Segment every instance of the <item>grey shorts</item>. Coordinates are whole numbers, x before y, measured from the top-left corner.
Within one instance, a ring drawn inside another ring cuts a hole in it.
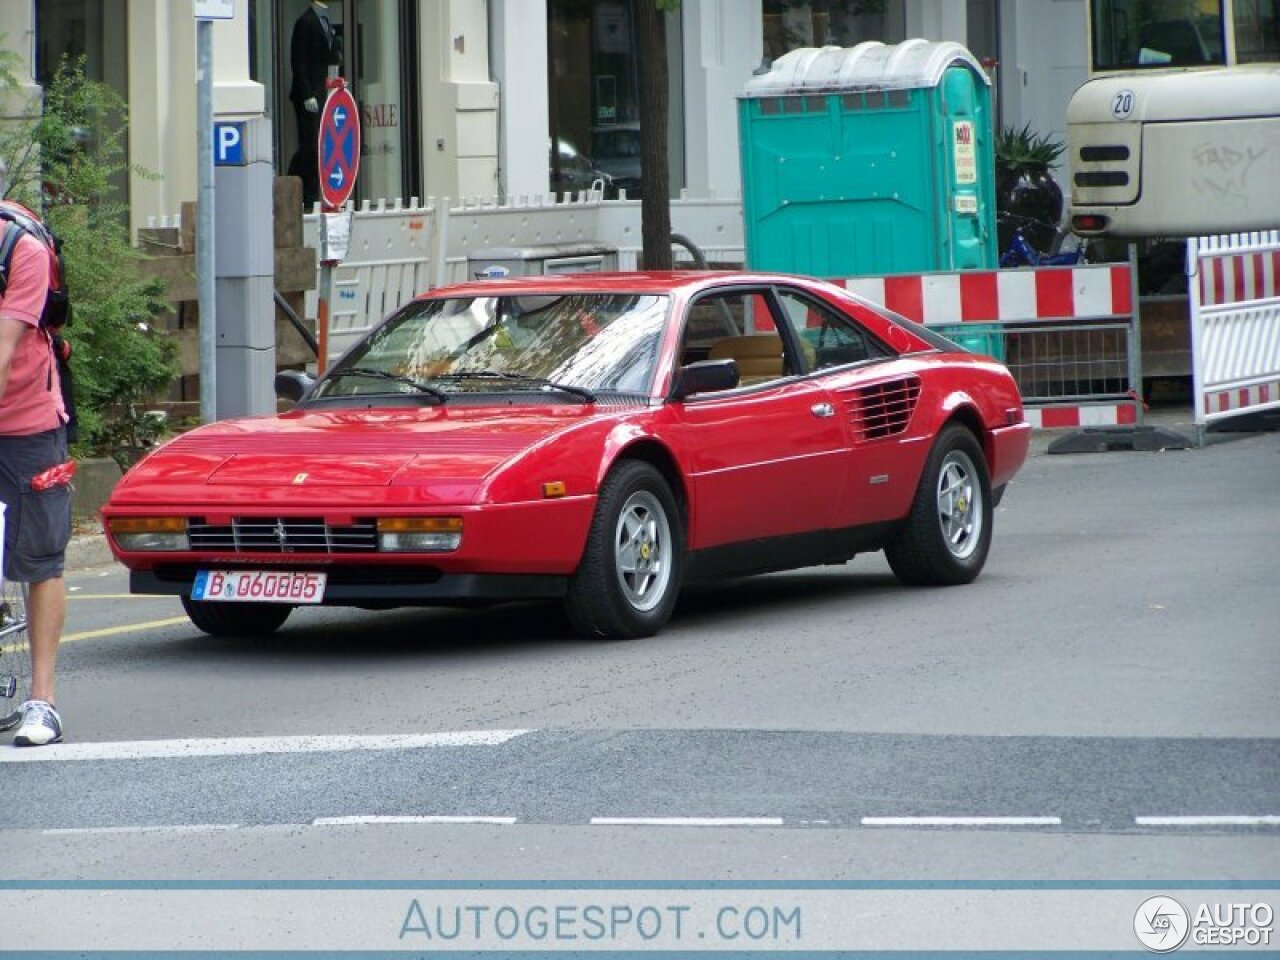
[[[63,572],[65,552],[71,533],[71,487],[65,484],[43,491],[31,491],[29,482],[32,476],[68,460],[65,428],[25,436],[0,436],[0,499],[6,504],[4,534],[4,579],[24,583],[38,583],[61,576]]]

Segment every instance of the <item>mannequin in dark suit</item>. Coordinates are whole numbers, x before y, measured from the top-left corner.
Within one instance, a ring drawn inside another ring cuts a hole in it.
[[[314,0],[295,22],[291,36],[290,53],[292,76],[290,95],[297,123],[298,147],[289,165],[288,173],[302,178],[304,204],[309,205],[319,200],[318,163],[318,134],[320,114],[327,93],[325,87],[329,66],[341,64],[341,43],[328,17],[327,3]]]

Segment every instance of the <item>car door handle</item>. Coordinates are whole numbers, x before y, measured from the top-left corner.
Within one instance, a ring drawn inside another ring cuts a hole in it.
[[[811,413],[818,418],[825,418],[833,416],[835,412],[834,406],[830,403],[826,402],[811,405]]]

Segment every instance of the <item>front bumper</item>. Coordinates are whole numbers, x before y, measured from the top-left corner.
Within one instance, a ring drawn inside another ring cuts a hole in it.
[[[389,606],[442,605],[564,598],[569,577],[556,575],[447,573],[431,567],[364,567],[300,565],[289,569],[320,570],[328,574],[322,606]],[[198,566],[174,564],[130,572],[130,591],[135,594],[164,595],[190,597]],[[251,563],[218,564],[225,569],[250,570],[261,569],[280,570],[279,566],[265,567]]]
[[[288,526],[309,522],[320,531],[320,540],[339,542],[357,533],[353,524],[371,525],[378,516],[460,516],[463,520],[462,541],[458,549],[433,553],[407,553],[370,549],[367,541],[361,549],[336,549],[326,552],[289,539],[272,548],[269,538],[257,537],[249,549],[242,543],[197,544],[190,551],[126,551],[107,533],[115,558],[134,571],[166,569],[274,569],[318,570],[369,582],[400,577],[399,570],[416,582],[439,579],[443,575],[531,575],[568,576],[578,568],[595,507],[594,495],[507,504],[449,507],[429,512],[374,507],[362,510],[328,504],[297,505],[291,510],[258,506],[208,506],[176,510],[147,505],[111,506],[103,511],[108,523],[113,517],[175,515],[197,519],[206,530],[215,525],[226,529],[234,517],[263,522],[268,530],[275,520]]]

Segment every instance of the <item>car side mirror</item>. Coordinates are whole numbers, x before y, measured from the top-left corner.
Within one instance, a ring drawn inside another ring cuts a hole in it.
[[[277,397],[296,403],[315,385],[315,379],[303,371],[293,370],[286,370],[277,373],[274,379],[274,390]]]
[[[695,362],[680,368],[673,393],[673,399],[682,400],[693,394],[732,389],[739,385],[739,371],[736,361],[732,359],[719,359]]]

